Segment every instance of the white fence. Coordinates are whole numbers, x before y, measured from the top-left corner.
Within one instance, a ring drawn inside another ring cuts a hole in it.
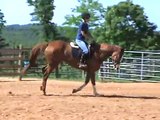
[[[107,59],[109,60],[103,62],[99,71],[99,74],[98,74],[101,79],[104,80],[113,79],[111,80],[120,79],[127,80],[144,81],[155,81],[160,82],[160,51],[141,51],[143,52],[137,51],[125,51],[124,55],[122,60],[120,69],[117,71],[116,72],[113,68],[113,65],[111,59]]]

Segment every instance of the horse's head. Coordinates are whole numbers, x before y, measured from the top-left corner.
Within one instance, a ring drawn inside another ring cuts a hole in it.
[[[114,52],[112,54],[112,61],[114,65],[115,70],[118,70],[120,68],[120,64],[124,51],[124,49],[118,46],[117,45],[114,49]]]

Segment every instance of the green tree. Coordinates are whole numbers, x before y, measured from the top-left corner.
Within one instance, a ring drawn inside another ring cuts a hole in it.
[[[73,14],[69,15],[67,15],[65,16],[66,22],[65,20],[64,25],[68,25],[77,26],[80,24],[81,20],[81,14],[84,12],[89,12],[91,15],[90,26],[92,27],[96,27],[101,25],[104,21],[103,22],[104,18],[105,9],[102,4],[97,1],[99,0],[78,0],[78,1],[80,5],[75,7],[75,8],[72,9]]]
[[[4,18],[4,14],[1,12],[1,8],[0,11],[0,48],[2,48],[8,46],[8,44],[6,43],[4,38],[2,38],[2,29],[4,28],[4,24],[6,21],[2,18]]]
[[[120,3],[107,8],[107,11],[105,15],[105,21],[102,28],[97,29],[95,33],[95,36],[99,36],[96,38],[100,41],[105,41],[109,43],[116,44],[118,44],[122,46],[128,50],[133,50],[148,49],[151,42],[155,42],[153,40],[154,36],[154,32],[156,28],[156,25],[148,21],[148,17],[144,14],[144,10],[143,9],[140,5],[136,5],[132,3],[133,2],[129,0],[125,2],[120,2]]]
[[[61,37],[66,38],[67,41],[72,41],[75,40],[76,34],[77,34],[76,31],[77,33],[77,28],[75,27],[61,26],[63,27],[58,27],[58,30],[61,32],[59,32]],[[68,40],[67,39],[68,37]]]
[[[4,41],[6,40],[0,36],[0,49],[5,47],[8,46],[10,45]]]
[[[30,6],[34,6],[34,12],[30,14],[34,17],[31,19],[34,21],[39,21],[40,23],[43,27],[44,38],[46,41],[50,40],[55,39],[57,33],[56,29],[56,25],[53,23],[51,21],[54,14],[53,9],[54,11],[55,7],[54,4],[53,6],[54,0],[27,0],[27,2],[28,2]]]
[[[1,8],[0,10],[0,35],[2,32],[3,27],[4,29],[4,23],[7,21],[3,20],[4,16],[5,15],[1,12]]]
[[[154,34],[154,36],[152,37],[148,37],[148,39],[146,41],[145,46],[150,50],[159,50],[160,49],[159,45],[160,46],[160,31],[158,32],[159,31],[155,31]]]

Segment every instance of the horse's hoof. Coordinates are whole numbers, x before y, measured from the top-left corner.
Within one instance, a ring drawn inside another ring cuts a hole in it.
[[[96,97],[100,97],[104,96],[104,95],[97,93],[93,95]]]
[[[77,91],[78,90],[74,89],[73,88],[72,93],[76,93]]]

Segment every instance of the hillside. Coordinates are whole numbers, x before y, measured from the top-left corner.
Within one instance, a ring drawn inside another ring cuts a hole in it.
[[[8,42],[10,46],[14,47],[18,45],[19,44],[21,44],[26,47],[30,47],[35,44],[39,42],[40,42],[42,27],[37,25],[28,24],[26,25],[12,25],[6,26],[2,32],[2,37],[6,39],[6,42]]]
[[[10,46],[11,47],[15,47],[19,45],[20,44],[21,44],[25,47],[31,47],[36,44],[40,42],[43,42],[44,40],[42,36],[43,36],[42,33],[42,26],[36,24],[32,24],[22,25],[14,24],[16,25],[9,25],[4,28],[2,32],[2,37],[5,38],[6,42],[8,42]],[[58,34],[57,39],[63,39],[68,41],[69,40],[73,40],[75,38],[76,34],[77,28],[67,27],[63,27],[57,26],[57,28]]]

